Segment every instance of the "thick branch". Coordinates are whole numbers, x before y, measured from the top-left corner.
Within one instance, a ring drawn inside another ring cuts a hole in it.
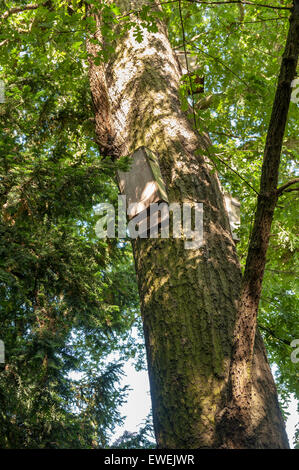
[[[1,19],[5,19],[9,17],[11,15],[17,13],[24,12],[22,11],[34,10],[41,6],[40,4],[28,4],[30,5],[25,5],[17,7],[13,7],[6,11],[4,13],[1,17]]]
[[[279,196],[289,188],[289,186],[293,185],[294,184],[299,183],[299,178],[295,178],[287,182],[281,186],[277,189],[277,195]]]
[[[111,118],[110,105],[106,80],[104,71],[103,62],[98,65],[95,64],[95,59],[100,55],[100,45],[103,40],[101,36],[100,21],[100,15],[95,16],[98,28],[94,36],[98,40],[98,44],[94,44],[91,40],[93,38],[87,37],[86,42],[86,46],[87,50],[90,55],[89,60],[90,65],[89,70],[91,94],[95,113],[95,121],[96,141],[103,156],[108,156],[114,159],[119,156],[118,149],[116,149],[114,142],[114,127]],[[88,11],[91,11],[91,6],[88,6]]]

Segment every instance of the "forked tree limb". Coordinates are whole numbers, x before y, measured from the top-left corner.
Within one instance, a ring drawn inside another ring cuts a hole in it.
[[[280,186],[277,190],[277,195],[280,196],[282,194],[292,185],[299,183],[299,178],[295,178],[291,180]],[[296,187],[295,189],[297,189]]]

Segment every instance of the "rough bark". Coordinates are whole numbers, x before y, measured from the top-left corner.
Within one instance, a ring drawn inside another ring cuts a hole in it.
[[[257,335],[252,368],[253,388],[250,426],[246,442],[230,440],[231,429],[223,424],[223,413],[229,399],[229,377],[235,322],[241,288],[241,272],[218,179],[200,153],[207,139],[197,134],[181,109],[178,92],[180,77],[179,67],[168,40],[165,26],[160,23],[158,33],[153,33],[143,30],[143,42],[137,43],[131,29],[115,43],[115,53],[108,64],[92,67],[90,72],[93,94],[108,93],[109,113],[97,105],[100,101],[94,96],[96,120],[100,129],[104,128],[107,114],[113,126],[111,138],[118,155],[128,155],[141,145],[148,147],[157,154],[170,202],[204,202],[204,245],[198,250],[186,250],[181,239],[146,239],[134,241],[133,248],[140,296],[148,363],[155,432],[159,448],[197,448],[242,447],[253,448],[283,448],[288,446],[275,388],[261,338]],[[139,1],[134,4],[138,7],[143,2]]]

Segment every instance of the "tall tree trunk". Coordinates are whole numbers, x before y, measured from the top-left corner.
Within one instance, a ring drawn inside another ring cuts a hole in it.
[[[204,214],[204,246],[195,250],[186,250],[181,239],[138,239],[133,242],[133,248],[140,296],[148,363],[155,433],[159,448],[218,448],[222,447],[271,448],[287,448],[288,443],[278,403],[276,389],[267,360],[261,337],[257,333],[253,357],[252,376],[253,384],[250,417],[241,442],[223,417],[230,395],[230,367],[235,323],[241,289],[241,272],[218,179],[201,154],[207,138],[198,135],[181,109],[179,97],[180,70],[168,40],[166,26],[159,22],[157,34],[142,29],[143,39],[141,43],[137,42],[131,29],[115,45],[115,52],[107,65],[96,66],[91,59],[90,81],[95,109],[96,127],[100,147],[117,156],[130,154],[142,145],[151,149],[158,157],[170,202],[203,202]],[[89,53],[97,55],[97,46],[88,41]],[[137,9],[143,2],[139,0],[135,4]],[[234,419],[232,426],[239,425]],[[101,22],[97,15],[99,30]]]

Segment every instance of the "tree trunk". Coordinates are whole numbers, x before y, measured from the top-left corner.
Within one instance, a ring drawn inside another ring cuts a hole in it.
[[[138,239],[133,242],[133,248],[140,296],[148,363],[155,434],[159,448],[287,448],[288,444],[283,421],[278,404],[277,394],[261,338],[258,333],[255,344],[252,372],[253,387],[250,416],[241,442],[237,437],[236,426],[241,425],[244,432],[244,423],[234,421],[228,426],[222,415],[230,398],[229,376],[235,323],[241,288],[241,272],[218,179],[201,154],[208,136],[199,136],[181,109],[178,92],[180,80],[179,66],[169,43],[165,25],[159,22],[156,34],[142,29],[143,39],[141,43],[137,42],[131,29],[115,45],[115,51],[108,64],[96,66],[91,59],[90,80],[95,110],[96,126],[100,148],[117,157],[130,154],[143,144],[157,154],[170,202],[202,202],[204,211],[204,245],[196,250],[185,249],[183,241],[176,239]],[[88,42],[89,53],[96,55],[97,46]],[[100,30],[100,19],[98,15],[97,19]],[[140,7],[142,1],[134,3]]]
[[[279,76],[268,129],[261,174],[260,187],[252,233],[250,240],[245,269],[242,281],[242,285],[235,327],[232,358],[230,371],[231,391],[231,400],[227,408],[227,412],[223,414],[223,423],[228,416],[228,425],[235,421],[241,424],[247,423],[250,418],[252,396],[252,382],[251,377],[253,352],[256,332],[258,308],[262,289],[262,284],[271,229],[275,209],[280,192],[289,185],[295,183],[298,179],[292,180],[281,188],[277,189],[282,143],[286,125],[292,89],[291,84],[296,75],[299,47],[299,0],[294,0],[290,20],[290,24],[284,52],[281,63]],[[242,439],[242,432],[238,430],[238,440]]]

